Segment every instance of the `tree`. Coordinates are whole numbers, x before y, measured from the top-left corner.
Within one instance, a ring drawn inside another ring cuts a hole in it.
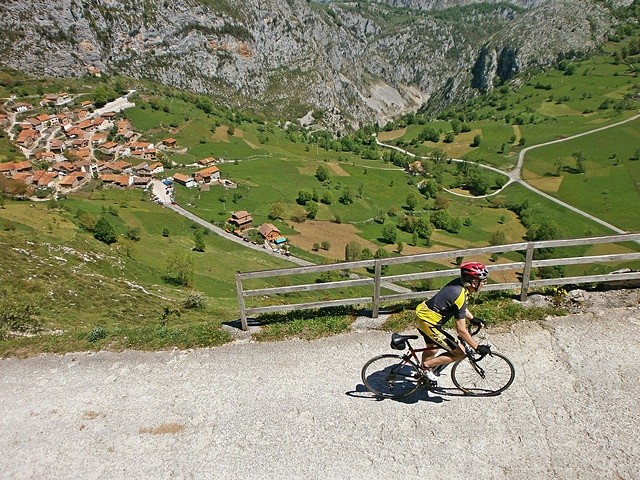
[[[101,216],[98,220],[93,227],[93,234],[94,238],[100,241],[109,245],[117,241],[115,229],[109,220],[105,217]]]
[[[472,194],[477,196],[481,195],[485,195],[489,189],[491,185],[490,177],[482,172],[476,171],[471,173],[467,180],[468,187]]]
[[[306,203],[312,200],[312,192],[311,192],[307,190],[301,190],[298,192],[297,203],[300,205],[306,205]]]
[[[329,241],[325,240],[324,239],[321,243],[321,248],[326,251],[328,251],[329,250],[331,245]]]
[[[165,237],[169,237],[170,233],[169,229],[166,227],[164,228],[163,229],[162,236]]]
[[[447,231],[457,234],[461,230],[462,226],[462,221],[459,216],[451,219],[448,226]]]
[[[268,218],[274,220],[279,219],[283,219],[285,210],[284,205],[282,202],[275,202],[270,205],[270,211],[268,215]]]
[[[426,179],[422,184],[422,191],[426,198],[436,198],[439,190],[437,182],[433,179]]]
[[[351,261],[355,261],[359,259],[362,251],[360,245],[354,241],[350,241],[345,247],[345,261],[349,262]]]
[[[507,239],[507,236],[504,230],[495,230],[491,235],[489,239],[489,244],[494,246],[498,245],[502,245],[506,243]]]
[[[329,172],[326,166],[320,164],[317,168],[315,175],[319,182],[324,182],[329,179]]]
[[[572,156],[576,162],[576,171],[579,173],[585,173],[586,171],[586,155],[581,151],[577,151],[572,154]]]
[[[556,170],[555,175],[559,177],[564,169],[564,162],[562,158],[559,158],[554,161],[555,167],[556,165]]]
[[[446,163],[450,160],[445,151],[439,148],[434,150],[431,154],[429,158],[437,165]]]
[[[479,135],[475,135],[473,141],[474,142],[470,145],[473,147],[479,147],[481,143],[482,137]]]
[[[348,186],[343,189],[343,190],[341,195],[339,199],[339,202],[345,205],[347,205],[353,203],[353,199],[351,191],[349,187]]]
[[[187,251],[179,251],[181,252],[176,252],[167,259],[166,268],[166,272],[163,279],[169,283],[176,285],[189,287],[193,286],[193,283],[195,275],[195,263],[193,258]]]
[[[426,216],[418,218],[415,224],[415,228],[414,232],[421,238],[426,240],[428,244],[431,236],[433,232],[433,228],[430,219]]]
[[[89,232],[93,232],[97,221],[95,217],[91,214],[81,209],[76,212],[75,216],[78,220],[78,223],[80,227]]]
[[[101,86],[99,86],[94,89],[93,96],[93,102],[95,106],[99,108],[104,106],[107,102],[107,96],[108,96],[107,92],[105,88]]]
[[[132,241],[138,242],[141,239],[140,234],[140,228],[138,227],[129,227],[125,233],[125,237]]]
[[[409,193],[406,199],[406,204],[409,210],[413,211],[417,206],[418,204],[418,200],[415,194],[413,193]]]
[[[413,233],[415,229],[416,217],[409,215],[402,215],[398,222],[398,228],[409,233]]]
[[[194,231],[194,242],[195,244],[193,250],[199,252],[204,252],[206,248],[206,246],[204,240],[202,231],[199,228]]]
[[[449,201],[447,197],[444,195],[438,195],[435,200],[435,209],[438,210],[444,210],[448,209],[449,205]]]
[[[401,254],[403,250],[404,246],[403,242],[402,241],[398,241],[396,250],[398,254]]]
[[[331,192],[327,190],[324,193],[321,200],[321,203],[328,205],[332,204],[334,200],[334,198]]]
[[[383,225],[382,230],[382,240],[385,242],[390,244],[395,243],[398,235],[396,224],[392,222],[388,222]]]
[[[527,237],[530,241],[551,240],[559,238],[560,234],[560,227],[555,221],[547,217],[543,217],[538,224],[532,224],[527,230]]]
[[[363,260],[369,260],[374,258],[373,254],[370,249],[365,247],[362,251],[360,255],[360,259]]]
[[[316,218],[318,211],[318,205],[316,202],[310,201],[312,202],[308,202],[305,206],[305,209],[307,213],[307,217],[312,220]]]
[[[304,208],[300,207],[295,207],[291,213],[290,216],[291,220],[292,220],[297,223],[302,223],[306,221],[307,217],[307,212]]]
[[[425,127],[420,133],[417,138],[420,142],[429,141],[436,143],[440,141],[440,134],[432,127]]]
[[[374,256],[375,259],[384,259],[389,257],[390,255],[388,251],[383,248],[379,248],[376,252]],[[381,272],[384,275],[387,271],[389,267],[388,265],[382,265]]]
[[[449,213],[445,210],[438,210],[431,215],[431,221],[436,229],[448,230],[451,221]]]

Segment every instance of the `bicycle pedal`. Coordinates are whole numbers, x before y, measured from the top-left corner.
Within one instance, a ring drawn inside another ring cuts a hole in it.
[[[419,383],[429,389],[432,389],[437,387],[439,382],[428,379],[426,376],[422,376],[419,380]]]

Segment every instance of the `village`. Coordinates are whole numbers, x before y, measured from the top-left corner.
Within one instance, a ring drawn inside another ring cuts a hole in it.
[[[0,175],[13,181],[22,198],[43,199],[54,199],[76,190],[97,179],[105,187],[120,189],[138,188],[149,193],[150,200],[163,205],[175,205],[174,182],[186,187],[207,190],[212,186],[235,187],[234,182],[222,178],[217,164],[222,160],[211,157],[200,159],[194,166],[200,169],[191,174],[173,172],[171,176],[164,176],[166,161],[161,161],[161,152],[170,152],[180,149],[175,138],[167,138],[156,144],[143,141],[127,119],[117,113],[124,109],[135,105],[127,99],[132,92],[99,109],[89,100],[77,102],[73,95],[62,92],[57,94],[47,94],[37,100],[37,105],[13,99],[7,100],[0,110],[0,127],[5,130],[12,144],[19,148],[26,160],[0,163]],[[276,226],[267,223],[255,228],[251,215],[245,211],[233,212],[227,223],[229,232],[249,242],[249,231],[256,229],[264,241],[265,248],[284,253],[283,245],[286,241]]]

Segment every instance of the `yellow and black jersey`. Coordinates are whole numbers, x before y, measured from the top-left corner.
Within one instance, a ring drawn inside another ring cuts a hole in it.
[[[461,278],[457,278],[446,285],[430,299],[419,304],[416,309],[416,313],[418,318],[418,327],[422,321],[430,326],[436,326],[440,327],[451,318],[460,319],[465,319],[467,304],[467,291],[464,287]]]

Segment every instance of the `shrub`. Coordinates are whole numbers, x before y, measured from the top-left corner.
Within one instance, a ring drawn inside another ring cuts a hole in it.
[[[41,308],[41,302],[39,298],[32,296],[22,297],[5,292],[0,292],[2,293],[0,301],[0,339],[5,339],[13,332],[30,333],[34,333],[40,330],[41,326],[41,321],[36,317]]]
[[[204,294],[197,291],[193,290],[189,291],[183,301],[183,307],[187,309],[200,309],[206,307],[206,298]]]
[[[96,222],[93,228],[93,234],[94,238],[100,241],[109,245],[116,242],[116,235],[114,226],[110,222],[107,218],[103,216]]]
[[[87,336],[87,340],[91,343],[95,343],[107,337],[107,333],[106,331],[103,327],[97,326],[92,329]]]
[[[136,227],[131,227],[129,228],[128,228],[124,236],[130,240],[138,242],[140,239],[140,228]]]
[[[167,259],[166,272],[162,279],[171,284],[189,287],[193,285],[195,274],[195,263],[193,257],[190,256],[188,252],[176,252]]]

